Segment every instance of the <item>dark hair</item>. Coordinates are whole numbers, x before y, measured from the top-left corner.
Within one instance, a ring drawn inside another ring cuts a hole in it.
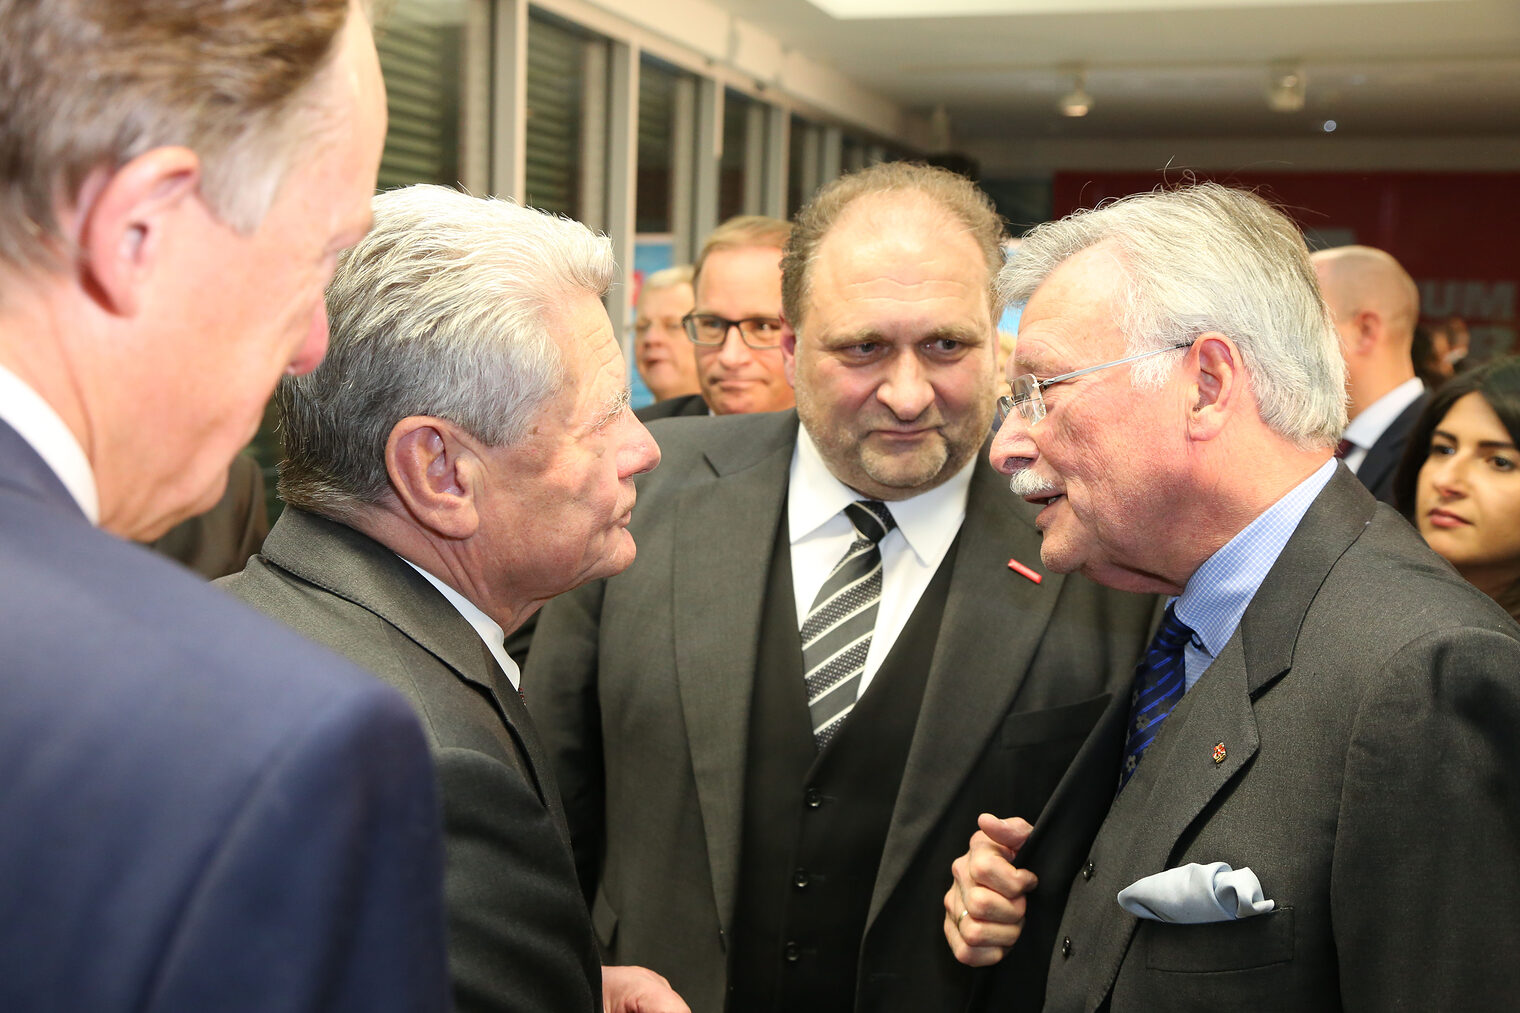
[[[1458,375],[1436,390],[1411,432],[1394,483],[1395,498],[1399,509],[1407,517],[1413,518],[1418,474],[1429,455],[1432,434],[1457,400],[1471,393],[1479,393],[1494,411],[1516,444],[1520,447],[1520,356],[1509,356],[1492,361],[1484,366]]]

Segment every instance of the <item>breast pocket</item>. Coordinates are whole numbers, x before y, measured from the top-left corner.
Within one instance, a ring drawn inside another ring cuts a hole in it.
[[[1249,970],[1291,961],[1294,953],[1293,908],[1279,907],[1271,912],[1238,920],[1194,925],[1184,925],[1143,922],[1142,929],[1146,939],[1146,967],[1150,970],[1186,973],[1212,973]]]
[[[1109,702],[1110,694],[1102,694],[1073,704],[1033,711],[1015,712],[1004,719],[997,737],[1003,779],[997,790],[1002,797],[1003,815],[1019,815],[1034,821]]]
[[[1112,695],[1105,693],[1076,703],[1041,710],[1017,712],[1007,715],[998,734],[1000,743],[1005,748],[1017,748],[1073,738],[1084,740],[1106,708]]]

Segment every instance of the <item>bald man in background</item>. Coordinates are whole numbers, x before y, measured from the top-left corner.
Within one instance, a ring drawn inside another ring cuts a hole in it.
[[[1346,464],[1378,499],[1393,505],[1393,478],[1411,429],[1428,397],[1414,371],[1411,353],[1414,329],[1419,317],[1419,292],[1408,272],[1387,252],[1364,246],[1346,246],[1319,251],[1311,256],[1321,289],[1334,318],[1348,370],[1349,421],[1338,452]]]

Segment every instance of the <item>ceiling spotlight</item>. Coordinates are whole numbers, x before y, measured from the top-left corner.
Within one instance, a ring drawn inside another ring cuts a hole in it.
[[[1073,73],[1073,88],[1057,102],[1057,108],[1062,115],[1075,118],[1087,115],[1093,103],[1093,97],[1085,91],[1085,73],[1079,70]]]
[[[1334,132],[1338,126],[1337,122],[1333,119],[1328,119],[1323,122],[1322,127],[1323,132],[1328,133]]]
[[[1271,65],[1266,91],[1267,105],[1274,111],[1288,113],[1297,112],[1305,108],[1307,77],[1302,64],[1296,61],[1278,61]]]

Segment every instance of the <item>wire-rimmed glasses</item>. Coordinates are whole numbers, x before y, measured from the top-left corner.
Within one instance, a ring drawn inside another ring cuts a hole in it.
[[[1004,420],[1016,410],[1027,426],[1033,426],[1046,417],[1047,411],[1043,396],[1043,390],[1055,384],[1066,381],[1103,369],[1132,362],[1165,352],[1185,349],[1192,346],[1190,342],[1155,349],[1041,380],[1031,374],[1024,374],[1013,378],[1010,385],[1013,394],[998,397],[993,427],[995,431],[1000,428]]]

